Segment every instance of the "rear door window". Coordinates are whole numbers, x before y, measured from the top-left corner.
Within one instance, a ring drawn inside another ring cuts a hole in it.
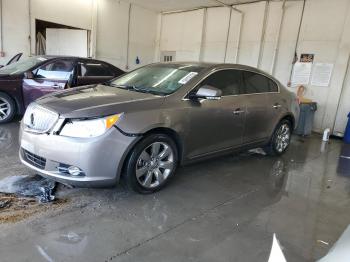
[[[240,70],[228,69],[226,70],[221,70],[212,74],[205,79],[200,85],[201,86],[207,85],[220,89],[222,92],[222,96],[237,95],[241,94],[242,93],[241,86],[241,82],[242,74]]]
[[[103,63],[87,62],[81,62],[83,63],[79,63],[80,69],[80,76],[83,77],[112,77],[115,75],[114,74],[110,69],[108,66]]]
[[[243,74],[243,91],[245,94],[264,93],[274,92],[278,92],[278,87],[276,83],[272,80],[265,76],[264,75],[252,72],[244,71]]]

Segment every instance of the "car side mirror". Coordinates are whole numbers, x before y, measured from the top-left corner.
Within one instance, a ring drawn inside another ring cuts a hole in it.
[[[203,99],[214,100],[218,100],[221,98],[222,92],[221,90],[212,86],[208,85],[204,85],[197,90],[197,92],[191,95],[190,96],[191,99]]]
[[[34,77],[34,75],[32,71],[28,71],[24,73],[24,77],[27,79],[33,79]]]

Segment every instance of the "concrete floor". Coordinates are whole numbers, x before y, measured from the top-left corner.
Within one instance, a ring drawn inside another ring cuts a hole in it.
[[[107,189],[71,189],[63,188],[58,190],[58,198],[69,198],[69,203],[59,209],[54,209],[40,213],[19,222],[0,225],[0,261],[7,261],[202,261],[267,261],[271,247],[273,233],[276,233],[288,261],[313,261],[325,255],[344,230],[350,221],[350,181],[346,174],[337,172],[339,155],[342,147],[341,141],[333,140],[328,144],[322,146],[319,135],[306,138],[294,137],[289,150],[281,159],[246,153],[234,156],[228,156],[178,169],[176,176],[166,189],[153,195],[138,195],[128,191],[122,185]],[[0,178],[12,175],[25,174],[29,172],[18,162],[18,122],[0,126]]]

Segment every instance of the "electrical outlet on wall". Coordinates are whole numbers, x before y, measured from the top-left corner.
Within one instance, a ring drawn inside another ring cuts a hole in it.
[[[5,57],[5,52],[4,51],[0,51],[0,57]]]

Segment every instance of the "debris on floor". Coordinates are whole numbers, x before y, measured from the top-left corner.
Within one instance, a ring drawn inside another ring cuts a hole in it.
[[[266,152],[261,148],[254,148],[256,149],[252,149],[248,151],[248,152],[252,154],[256,154],[266,156]]]
[[[39,203],[33,198],[19,197],[15,195],[11,194],[0,194],[0,203],[7,203],[4,208],[0,208],[0,224],[13,223],[23,220],[32,216],[45,212],[54,208],[56,209],[60,208],[64,206],[68,203],[68,199],[59,199],[49,203],[45,204]]]
[[[50,179],[44,178],[38,175],[35,176],[22,175],[18,176],[10,176],[0,180],[0,193],[13,194],[20,196],[29,197],[34,197],[41,203],[47,203],[55,199],[53,192],[56,186],[56,182]]]
[[[17,176],[10,176],[0,180],[0,224],[17,222],[31,216],[55,207],[59,207],[68,202],[66,199],[55,200],[55,196],[53,194],[56,187],[56,182],[52,180],[38,176],[19,175]]]
[[[6,208],[10,206],[11,202],[11,201],[7,199],[8,200],[1,200],[0,203],[0,210],[2,208]]]

